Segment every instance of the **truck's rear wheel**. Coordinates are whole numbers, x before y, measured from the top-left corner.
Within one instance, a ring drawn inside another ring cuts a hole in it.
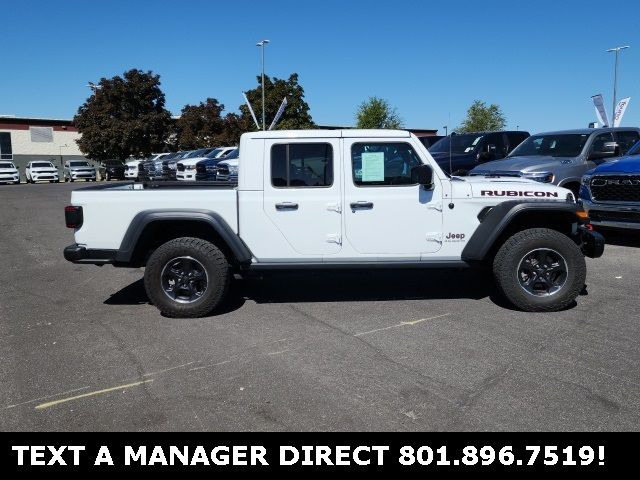
[[[519,309],[526,311],[556,311],[568,307],[576,298],[583,288],[586,276],[586,266],[584,256],[576,244],[565,235],[555,230],[542,228],[534,228],[519,232],[507,240],[498,251],[494,259],[493,270],[498,287],[507,300]]]
[[[154,305],[165,315],[174,318],[191,318],[204,316],[214,310],[223,300],[230,284],[231,274],[227,260],[218,247],[205,240],[189,237],[182,237],[167,242],[154,251],[147,263],[144,278],[147,295]]]

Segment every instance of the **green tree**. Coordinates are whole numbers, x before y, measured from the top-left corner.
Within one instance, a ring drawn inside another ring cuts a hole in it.
[[[230,146],[239,144],[240,136],[246,132],[255,131],[255,124],[251,118],[245,116],[234,113],[228,113],[223,120],[223,129],[218,138],[221,145]]]
[[[223,143],[220,138],[223,133],[225,125],[221,115],[225,105],[219,103],[217,99],[211,98],[207,98],[205,102],[201,102],[197,105],[186,105],[182,110],[180,118],[176,122],[177,145],[181,149],[194,149],[202,147],[216,147]]]
[[[402,128],[402,120],[398,115],[395,108],[390,106],[387,100],[373,96],[359,106],[356,115],[356,124],[357,128],[368,129],[393,129]]]
[[[506,120],[500,108],[497,104],[486,105],[486,103],[479,100],[475,100],[467,111],[467,115],[460,126],[455,130],[460,133],[479,131],[484,131],[503,130],[506,124]]]
[[[274,129],[305,129],[314,128],[315,125],[309,112],[309,106],[305,100],[304,89],[298,82],[298,73],[292,73],[287,80],[274,77],[265,76],[265,104],[266,128],[268,129],[286,95],[288,103],[281,118]],[[245,92],[253,108],[259,123],[262,128],[262,96],[261,77],[257,76],[258,86]],[[249,130],[256,130],[255,123],[252,119],[248,107],[243,103],[240,108],[243,125],[249,126]]]
[[[164,150],[166,141],[171,132],[172,127],[171,114],[164,108],[165,96],[160,87],[160,77],[150,71],[145,72],[133,68],[122,75],[102,79],[94,88],[94,93],[79,108],[73,122],[82,136],[77,142],[81,151],[90,158],[97,160],[117,159],[124,160],[130,156],[139,158],[148,156],[153,152]]]

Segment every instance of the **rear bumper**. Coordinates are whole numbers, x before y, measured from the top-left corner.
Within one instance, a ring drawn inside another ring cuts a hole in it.
[[[603,255],[605,242],[604,237],[599,233],[589,229],[584,226],[578,226],[578,232],[581,249],[584,255],[591,258],[597,258]]]
[[[104,250],[88,249],[81,245],[73,244],[68,246],[64,250],[64,258],[72,263],[102,265],[115,263],[117,251],[115,250]]]

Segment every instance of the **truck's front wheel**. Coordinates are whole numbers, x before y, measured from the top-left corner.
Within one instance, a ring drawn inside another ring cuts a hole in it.
[[[230,284],[231,274],[228,262],[223,253],[214,244],[198,238],[182,237],[170,241],[157,248],[147,262],[144,278],[147,295],[154,305],[165,315],[174,318],[192,318],[206,315],[218,307],[224,298]]]
[[[576,244],[565,235],[555,230],[543,228],[534,228],[519,232],[507,240],[498,251],[494,259],[493,269],[498,288],[508,301],[518,308],[525,311],[556,311],[568,307],[576,298],[583,288],[586,276],[586,266],[584,256]]]

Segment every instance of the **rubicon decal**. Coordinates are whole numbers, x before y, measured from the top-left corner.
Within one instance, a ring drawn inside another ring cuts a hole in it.
[[[481,190],[481,196],[504,197],[542,197],[547,198],[554,197],[558,197],[558,192],[542,191],[519,191],[511,190],[507,191],[503,190]]]

